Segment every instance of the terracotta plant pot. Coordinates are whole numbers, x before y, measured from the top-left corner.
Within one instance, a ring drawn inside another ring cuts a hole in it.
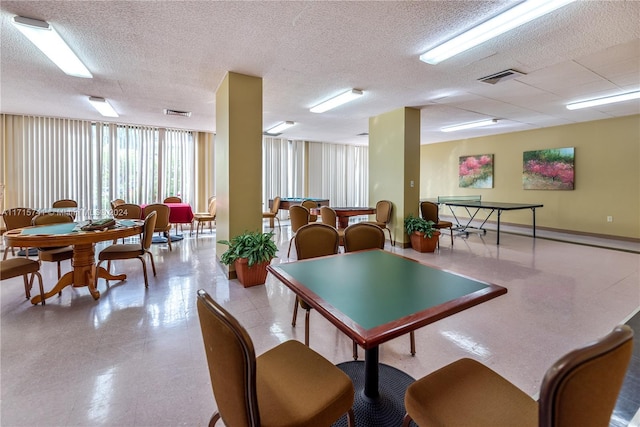
[[[266,261],[262,263],[256,264],[250,267],[248,265],[248,259],[244,258],[239,258],[234,263],[235,268],[238,280],[245,288],[258,285],[265,283],[268,272],[267,267],[270,263],[270,261]]]
[[[412,248],[417,251],[422,253],[429,252],[434,252],[437,245],[440,234],[440,232],[435,230],[431,238],[427,237],[424,237],[424,233],[420,232],[415,232],[410,235],[410,239]]]

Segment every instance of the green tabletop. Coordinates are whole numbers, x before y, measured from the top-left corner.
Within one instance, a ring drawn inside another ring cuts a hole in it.
[[[374,345],[507,292],[505,288],[425,265],[410,259],[381,250],[371,250],[269,266],[270,270],[291,289],[349,335],[365,347]]]
[[[88,223],[88,221],[78,223],[72,222],[55,224],[24,228],[21,233],[25,235],[58,235],[81,231],[80,228]],[[117,226],[131,227],[137,224],[135,220],[117,220]]]

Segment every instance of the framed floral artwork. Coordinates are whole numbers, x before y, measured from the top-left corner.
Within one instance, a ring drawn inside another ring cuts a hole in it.
[[[459,187],[464,188],[493,188],[493,154],[481,154],[483,155],[459,156]]]
[[[562,148],[528,151],[523,153],[523,189],[546,190],[574,190],[574,147],[569,148]]]

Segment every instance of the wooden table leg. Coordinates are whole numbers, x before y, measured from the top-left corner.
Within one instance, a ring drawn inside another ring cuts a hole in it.
[[[345,229],[349,224],[349,217],[347,216],[338,216],[338,218],[339,228]]]
[[[48,292],[44,293],[44,298],[47,299],[59,293],[65,287],[73,284],[74,273],[72,270],[61,277],[53,288]],[[37,294],[31,299],[31,303],[35,305],[41,303],[42,299],[41,295]]]

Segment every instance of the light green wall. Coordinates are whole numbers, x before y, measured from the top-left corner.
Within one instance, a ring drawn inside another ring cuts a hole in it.
[[[216,141],[215,146],[216,198],[217,205],[216,234],[217,240],[227,240],[246,231],[262,231],[262,78],[229,72],[226,76],[216,92]],[[222,254],[228,246],[217,244],[217,254]]]
[[[388,200],[393,203],[392,220],[388,225],[397,243],[403,244],[406,240],[403,227],[404,217],[410,213],[417,214],[418,210],[420,166],[420,111],[412,108],[401,108],[369,119],[369,200],[371,205],[380,200]]]
[[[428,198],[440,195],[481,195],[484,200],[507,202],[542,203],[544,207],[536,211],[537,226],[568,231],[640,239],[640,114],[625,117],[512,133],[421,146],[420,198]],[[570,191],[522,190],[522,156],[524,151],[575,146],[575,189]],[[494,189],[471,189],[458,187],[458,160],[461,155],[494,154]],[[531,225],[531,212],[523,210],[503,213],[501,222]],[[613,216],[613,222],[607,222],[607,216]]]

